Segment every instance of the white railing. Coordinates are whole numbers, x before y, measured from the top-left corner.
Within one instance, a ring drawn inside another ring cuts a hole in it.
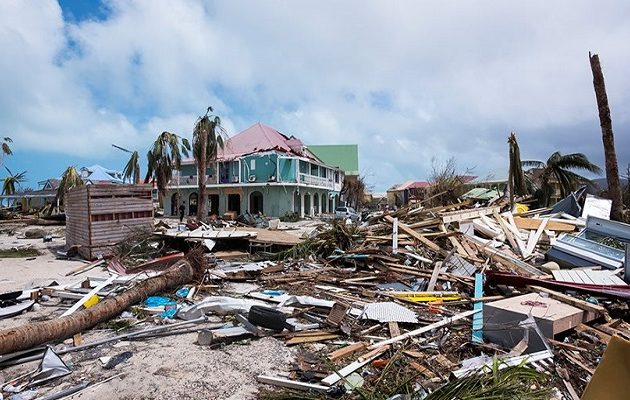
[[[324,187],[332,189],[334,188],[334,182],[324,177],[312,176],[307,174],[299,173],[299,182],[303,184],[315,186]]]

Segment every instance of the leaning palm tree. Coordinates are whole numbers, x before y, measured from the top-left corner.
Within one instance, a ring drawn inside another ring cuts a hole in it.
[[[527,195],[527,187],[525,177],[523,173],[519,146],[514,132],[511,132],[509,139],[508,137],[509,151],[509,176],[508,180],[510,200],[510,205],[513,206],[514,199],[514,195]]]
[[[22,183],[26,181],[25,174],[26,176],[26,171],[17,174],[13,174],[6,166],[5,168],[9,174],[3,179],[2,195],[12,195],[16,193],[16,187],[20,187]]]
[[[196,162],[197,170],[199,199],[198,203],[197,218],[201,221],[206,215],[206,187],[207,165],[216,161],[219,149],[223,149],[224,145],[223,137],[226,133],[224,129],[221,125],[220,117],[209,114],[213,111],[212,107],[208,107],[205,115],[197,119],[193,131],[193,155]]]
[[[161,200],[164,196],[169,182],[175,169],[179,170],[181,166],[182,155],[188,158],[191,148],[188,140],[170,132],[164,131],[157,138],[148,152],[147,157],[148,166],[145,178],[145,183],[155,182]]]
[[[590,182],[588,179],[574,172],[574,170],[592,172],[590,173],[601,174],[601,168],[590,162],[584,154],[580,153],[576,153],[564,155],[556,151],[548,158],[546,162],[530,160],[528,161],[523,161],[523,166],[531,167],[539,169],[540,173],[537,182],[537,197],[541,206],[548,206],[554,193],[554,184],[558,185],[560,189],[560,196],[565,197],[571,192],[577,189],[578,185]]]

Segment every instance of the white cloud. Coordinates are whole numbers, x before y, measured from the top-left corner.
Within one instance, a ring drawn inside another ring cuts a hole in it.
[[[629,64],[630,6],[623,1],[604,1],[595,6],[588,1],[535,2],[426,2],[402,1],[391,4],[376,1],[318,2],[234,1],[230,2],[108,1],[109,15],[105,20],[65,21],[56,2],[27,2],[7,0],[0,3],[0,41],[4,54],[0,63],[0,127],[17,137],[22,147],[98,157],[113,143],[144,149],[162,129],[189,135],[194,119],[212,104],[232,134],[260,120],[310,143],[359,143],[361,168],[379,190],[405,179],[426,179],[433,157],[444,159],[454,156],[462,168],[474,166],[481,177],[494,170],[499,177],[507,162],[507,136],[512,129],[518,133],[524,158],[543,158],[558,148],[564,152],[583,151],[600,163],[602,159],[596,108],[587,56],[589,49],[601,54],[617,135],[620,164],[630,157],[627,135],[630,119],[623,111],[630,106],[630,82],[626,72]]]

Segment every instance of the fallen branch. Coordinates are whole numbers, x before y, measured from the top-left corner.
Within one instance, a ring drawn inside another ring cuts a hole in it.
[[[140,302],[151,295],[180,286],[192,280],[195,275],[195,270],[187,261],[183,261],[170,268],[160,275],[141,282],[127,291],[105,300],[91,307],[67,316],[47,321],[37,322],[13,328],[5,329],[0,331],[0,355],[21,350],[25,350],[52,341],[63,340],[87,329],[91,328],[101,322],[112,319],[131,306]]]

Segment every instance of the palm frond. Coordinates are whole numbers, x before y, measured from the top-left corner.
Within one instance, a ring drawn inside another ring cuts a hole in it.
[[[535,160],[524,160],[526,161],[521,161],[522,165],[522,166],[527,167],[541,168],[545,168],[546,166],[546,164],[544,162]]]
[[[147,183],[152,179],[157,185],[160,195],[164,197],[167,186],[172,177],[173,169],[181,169],[182,154],[187,157],[190,146],[187,140],[174,133],[163,131],[156,139],[147,154],[147,173],[145,177],[145,183]]]
[[[557,160],[556,164],[559,168],[566,169],[573,169],[582,170],[590,172],[597,174],[601,174],[602,172],[601,168],[595,164],[591,163],[585,155],[581,153],[575,153],[562,156]]]
[[[136,151],[132,151],[130,158],[124,168],[123,173],[123,181],[128,181],[132,183],[137,183],[139,179],[140,172],[139,157],[139,153]]]

